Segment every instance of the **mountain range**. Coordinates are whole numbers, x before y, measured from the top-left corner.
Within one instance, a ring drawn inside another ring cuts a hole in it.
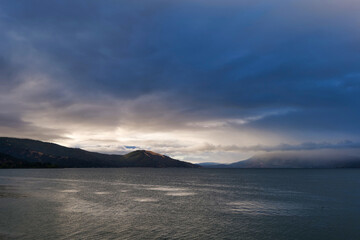
[[[28,139],[24,139],[0,137],[0,168],[17,168],[46,167],[77,168],[102,168],[107,167],[111,168],[128,167],[142,167],[165,168],[169,167],[190,168],[196,168],[200,167],[199,165],[177,160],[161,154],[150,151],[142,150],[137,150],[124,155],[106,154],[91,152],[76,148],[69,148],[57,144],[51,143]]]
[[[214,163],[205,163],[200,165],[207,168],[360,168],[360,159],[359,155],[355,154],[351,154],[344,152],[340,152],[328,150],[329,151],[322,151],[292,152],[280,152],[268,153],[256,155],[246,160],[236,162],[228,164]]]
[[[223,164],[210,162],[195,164],[177,160],[161,154],[145,150],[137,150],[124,155],[108,154],[87,151],[77,148],[69,148],[57,144],[28,139],[0,137],[0,168],[51,168],[55,167],[66,168],[109,168],[132,167],[142,167],[165,168],[171,167],[186,168],[197,168],[201,167],[208,168],[360,168],[360,158],[358,153],[351,153],[351,151],[341,151],[343,152],[328,150],[327,151],[277,152],[267,153],[256,155],[246,160],[236,162],[228,164]]]

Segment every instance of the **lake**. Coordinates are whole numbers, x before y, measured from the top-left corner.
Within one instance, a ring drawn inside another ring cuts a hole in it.
[[[188,169],[167,169],[124,168],[120,169],[22,169],[0,170],[0,239],[245,239],[261,240],[266,239],[286,240],[305,239],[360,239],[360,170],[356,169]]]

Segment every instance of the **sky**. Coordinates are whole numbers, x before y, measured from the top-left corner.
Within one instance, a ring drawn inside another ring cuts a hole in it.
[[[360,149],[360,2],[356,0],[270,0],[151,0],[143,1],[121,0],[30,0],[1,0],[0,5],[0,136],[31,138],[94,151],[121,154],[138,149],[147,149],[191,162],[234,162],[259,154],[269,152]]]

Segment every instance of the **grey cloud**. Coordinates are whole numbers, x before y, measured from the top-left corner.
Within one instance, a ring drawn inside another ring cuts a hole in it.
[[[359,80],[360,64],[359,31],[357,27],[359,4],[353,1],[331,2],[325,6],[322,1],[290,1],[278,0],[268,3],[261,1],[157,1],[73,1],[20,0],[15,2],[5,0],[0,3],[0,80],[2,97],[0,105],[1,125],[16,132],[24,126],[30,130],[32,125],[35,139],[42,128],[63,125],[53,134],[61,137],[77,128],[105,130],[109,131],[121,127],[134,131],[153,132],[191,131],[195,133],[209,130],[201,127],[201,123],[222,120],[228,124],[209,128],[214,131],[231,128],[237,134],[254,130],[270,131],[303,141],[311,140],[316,137],[331,141],[346,139],[358,140],[360,96]],[[267,151],[265,147],[243,149],[237,151]],[[252,119],[242,124],[237,124],[244,119]],[[278,146],[274,148],[286,150],[286,146]],[[298,138],[299,132],[308,134]],[[272,112],[280,112],[283,114],[268,114]]]

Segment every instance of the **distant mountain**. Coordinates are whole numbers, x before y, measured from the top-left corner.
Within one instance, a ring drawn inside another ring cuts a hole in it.
[[[201,167],[197,165],[173,159],[167,156],[149,151],[142,150],[138,150],[125,155],[114,155],[91,152],[75,148],[69,148],[51,143],[28,139],[24,139],[0,137],[0,167],[7,167],[11,166],[16,167],[47,167],[54,167],[75,168],[84,167],[82,168],[95,167],[149,167],[160,168],[171,167],[194,168]]]
[[[127,163],[126,164],[130,167],[136,167],[136,165],[140,165],[144,167],[161,167],[159,168],[168,167],[184,167],[189,168],[198,167],[200,166],[196,165],[190,163],[177,160],[171,158],[167,156],[156,153],[151,151],[141,150],[136,150],[138,151],[131,152],[127,154],[122,156],[122,161]]]
[[[331,155],[323,153],[310,153],[312,152],[300,153],[293,152],[285,153],[269,153],[255,156],[245,160],[229,164],[222,164],[206,166],[203,167],[218,168],[360,168],[360,156],[355,156],[350,155],[335,153],[331,154]]]

